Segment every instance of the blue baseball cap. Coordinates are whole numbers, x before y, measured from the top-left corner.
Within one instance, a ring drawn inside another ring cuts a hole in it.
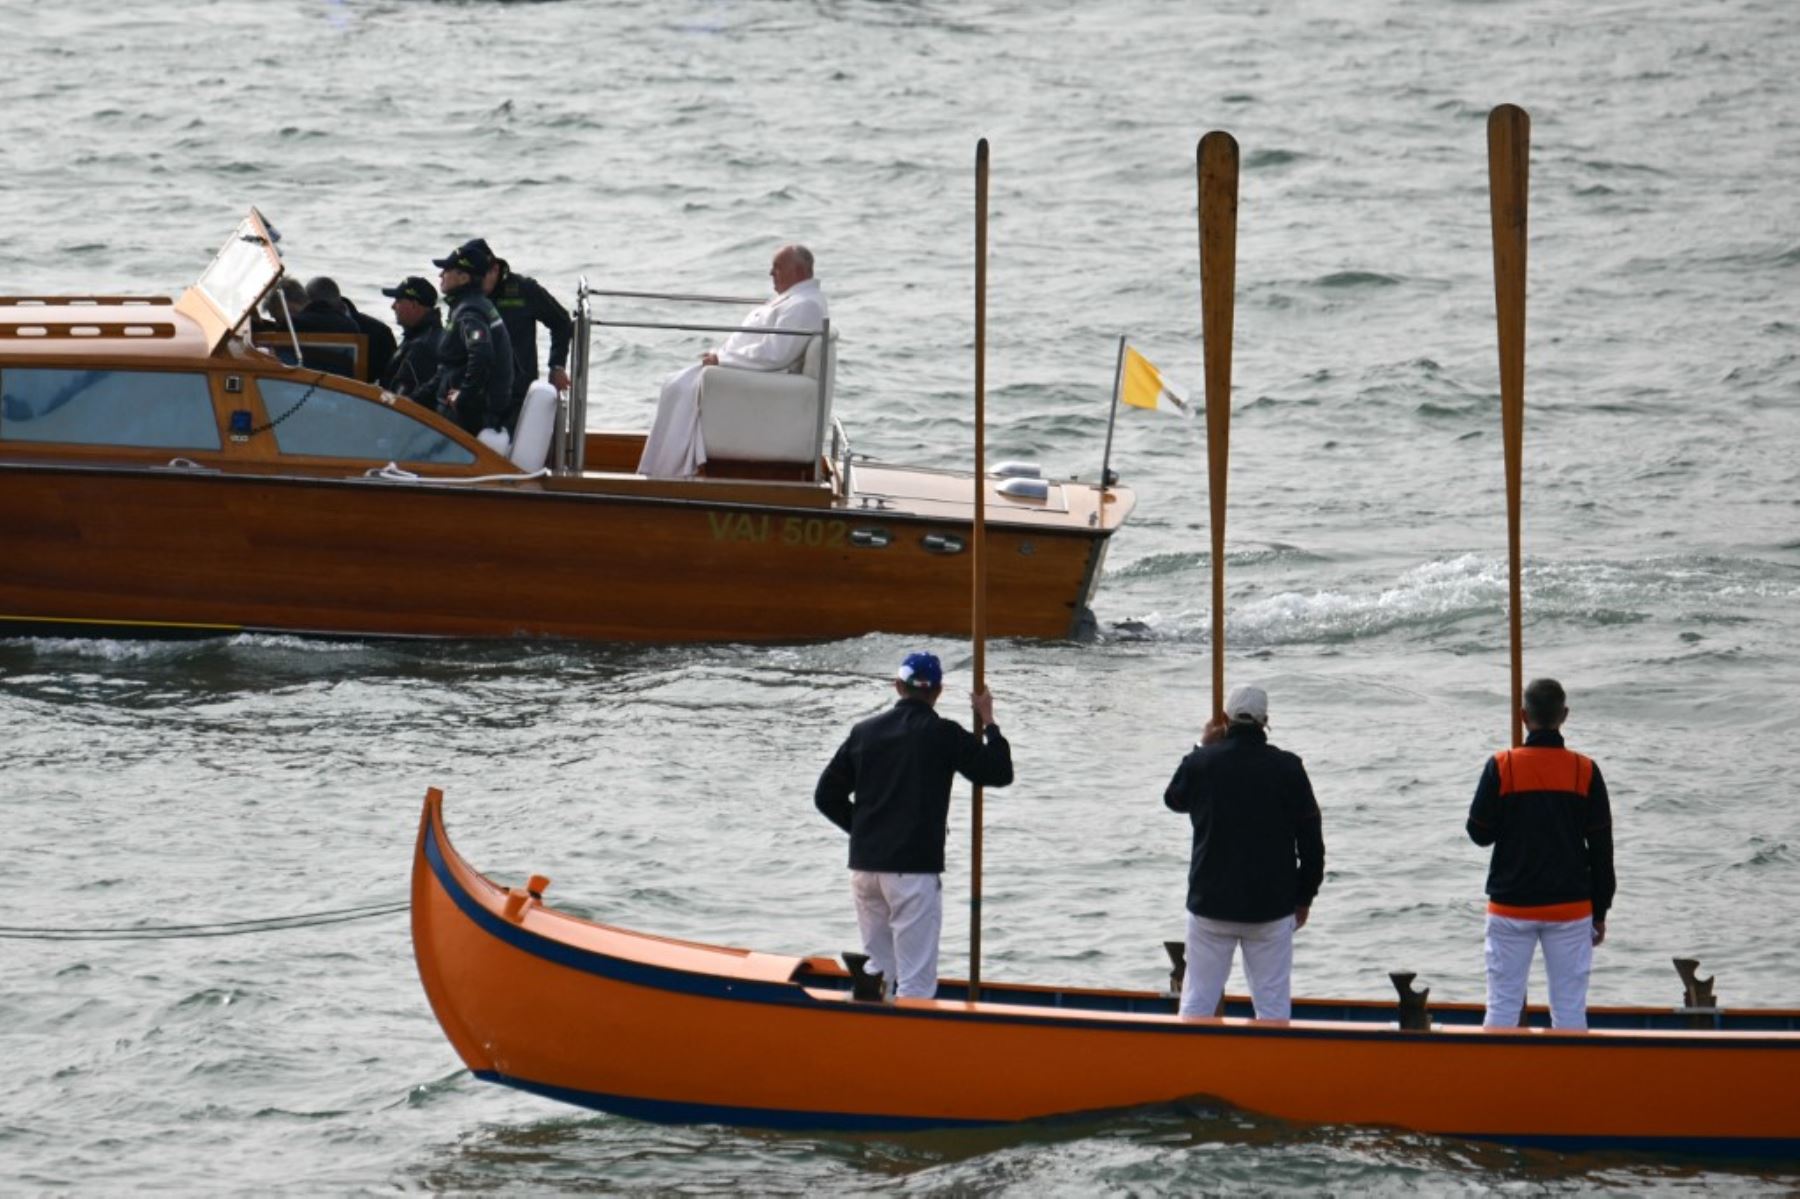
[[[906,656],[897,671],[896,678],[913,689],[930,690],[940,687],[942,683],[942,669],[939,659],[929,652],[914,652]]]

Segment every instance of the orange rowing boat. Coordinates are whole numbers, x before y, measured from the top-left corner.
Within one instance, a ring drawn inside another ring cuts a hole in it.
[[[945,980],[935,1000],[857,1001],[847,971],[829,959],[766,953],[675,940],[589,922],[544,906],[542,877],[518,888],[501,887],[464,862],[445,834],[441,791],[427,793],[415,855],[411,899],[414,952],[429,1002],[457,1053],[478,1077],[585,1107],[656,1121],[719,1123],[791,1129],[902,1130],[1015,1122],[1210,1096],[1246,1110],[1302,1122],[1393,1126],[1431,1133],[1561,1148],[1631,1147],[1765,1157],[1800,1157],[1800,1011],[1593,1008],[1590,1031],[1483,1030],[1476,1005],[1436,1005],[1428,1030],[1401,1029],[1392,1003],[1296,999],[1293,1021],[1259,1022],[1236,1000],[1223,1017],[1182,1019],[1170,994],[983,983],[979,1002],[967,1002],[964,984]],[[846,1063],[906,1061],[906,1070],[872,1073]]]

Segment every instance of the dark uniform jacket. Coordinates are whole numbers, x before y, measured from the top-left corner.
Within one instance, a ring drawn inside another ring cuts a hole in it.
[[[1187,909],[1200,917],[1233,922],[1264,923],[1280,919],[1311,905],[1324,879],[1324,850],[1320,812],[1301,758],[1268,744],[1265,730],[1256,724],[1233,723],[1222,740],[1196,748],[1182,760],[1164,794],[1167,807],[1189,815],[1193,831]]]
[[[347,312],[358,327],[357,331],[367,336],[369,351],[368,376],[370,380],[378,381],[383,377],[396,348],[394,335],[386,323],[374,317],[360,312],[347,298],[343,303]]]
[[[536,324],[541,324],[550,331],[549,368],[566,368],[574,326],[569,311],[532,278],[507,272],[498,282],[490,298],[506,324],[511,340],[514,362],[513,400],[522,400],[526,390],[538,375]]]
[[[955,773],[985,786],[1005,786],[1014,779],[1010,748],[996,725],[987,726],[985,740],[939,714],[924,700],[904,698],[887,711],[856,724],[821,776],[814,793],[817,809],[850,834],[849,863],[852,870],[906,873],[941,873],[951,788]]]
[[[444,328],[440,311],[434,305],[417,327],[406,331],[400,344],[390,359],[386,370],[378,381],[382,387],[396,394],[418,399],[435,411],[435,401],[430,395],[430,386],[438,370],[438,350]]]
[[[1540,910],[1552,906],[1573,905],[1550,918],[1580,918],[1582,905],[1591,904],[1593,920],[1603,923],[1616,889],[1608,792],[1598,767],[1592,760],[1567,749],[1559,730],[1531,730],[1522,748],[1498,752],[1487,761],[1476,790],[1466,827],[1475,844],[1493,847],[1487,886],[1493,912],[1525,918],[1546,918]]]
[[[310,302],[290,315],[296,333],[360,334],[364,331],[351,316],[334,302],[321,300]]]
[[[487,428],[509,428],[515,405],[509,382],[514,377],[510,341],[504,323],[476,281],[445,295],[452,310],[438,348],[439,367],[430,398],[435,403],[448,404],[452,392],[458,392],[453,416],[463,429],[473,434]]]

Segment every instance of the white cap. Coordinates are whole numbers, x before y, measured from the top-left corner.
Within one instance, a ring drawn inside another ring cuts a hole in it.
[[[1254,686],[1239,686],[1231,691],[1224,708],[1227,718],[1234,723],[1254,723],[1265,726],[1268,719],[1268,700],[1265,690]]]

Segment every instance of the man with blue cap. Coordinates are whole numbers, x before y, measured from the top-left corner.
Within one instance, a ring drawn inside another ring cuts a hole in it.
[[[938,946],[941,926],[941,879],[951,787],[956,773],[981,786],[1006,786],[1014,777],[1009,745],[993,721],[993,697],[984,689],[971,696],[978,732],[972,733],[934,711],[942,690],[942,667],[936,655],[919,651],[905,656],[893,685],[900,699],[891,709],[857,723],[821,776],[814,793],[817,809],[850,835],[849,855],[853,895],[870,974],[879,979],[887,996],[930,998],[936,995]]]

